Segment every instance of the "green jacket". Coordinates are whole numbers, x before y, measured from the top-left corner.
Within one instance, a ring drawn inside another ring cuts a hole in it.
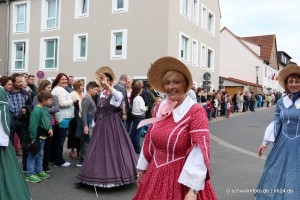
[[[49,112],[47,107],[42,107],[36,106],[31,113],[30,117],[29,128],[29,132],[31,141],[35,141],[37,137],[42,136],[48,137],[48,131],[53,128],[52,127],[50,123],[49,116]]]
[[[7,96],[7,94],[1,85],[0,88],[0,108],[1,120],[3,128],[5,132],[9,137],[10,134],[10,113],[8,101]]]

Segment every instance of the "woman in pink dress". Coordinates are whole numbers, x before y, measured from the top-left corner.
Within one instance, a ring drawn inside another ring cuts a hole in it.
[[[167,94],[168,98],[158,105],[153,115],[157,117],[142,121],[140,125],[146,124],[152,122],[145,139],[137,166],[139,171],[137,183],[138,187],[134,200],[162,199],[167,200],[201,200],[199,199],[212,200],[217,199],[210,181],[210,145],[208,121],[205,110],[198,104],[193,101],[187,94],[193,83],[191,74],[186,66],[178,60],[172,57],[163,57],[154,62],[148,72],[148,79],[151,85],[157,90]]]

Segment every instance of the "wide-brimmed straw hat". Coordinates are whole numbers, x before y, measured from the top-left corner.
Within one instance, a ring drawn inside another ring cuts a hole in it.
[[[287,90],[286,79],[287,79],[289,75],[294,74],[299,74],[300,76],[300,67],[294,64],[290,64],[288,65],[281,70],[278,75],[278,80],[280,85],[286,90]]]
[[[175,71],[181,73],[185,77],[188,82],[187,84],[187,88],[186,93],[193,85],[193,81],[192,76],[188,68],[182,62],[175,58],[174,57],[166,56],[167,57],[162,57],[155,61],[151,66],[147,74],[149,83],[150,83],[153,88],[161,92],[165,92],[164,88],[163,79],[164,75],[169,71]]]
[[[104,66],[100,68],[96,71],[95,76],[95,81],[98,85],[102,85],[100,83],[100,74],[102,73],[106,73],[110,75],[111,75],[112,79],[113,79],[112,82],[114,82],[115,78],[114,72],[113,71],[110,67],[106,66]]]

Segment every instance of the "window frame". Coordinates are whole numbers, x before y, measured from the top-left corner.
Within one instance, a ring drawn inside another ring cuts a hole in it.
[[[192,21],[197,25],[199,25],[199,4],[200,6],[199,1],[200,0],[192,0],[193,2],[193,12]],[[197,2],[197,6],[195,9],[195,1]]]
[[[210,10],[208,10],[207,17],[207,30],[210,34],[214,36],[215,34],[215,14]],[[214,16],[213,17],[213,20],[212,21],[210,19],[210,15]],[[212,27],[210,24],[210,23],[211,22],[212,22]]]
[[[192,12],[191,5],[192,7],[191,0],[180,0],[180,14],[190,20],[191,20],[192,16]],[[184,7],[184,5],[186,2],[186,7]],[[186,14],[184,9],[184,8],[186,8]]]
[[[198,40],[194,39],[192,39],[191,48],[191,64],[194,66],[198,67],[199,59],[198,55],[199,53],[199,44]],[[193,48],[196,46],[196,49]],[[195,49],[195,53],[194,51]]]
[[[41,70],[50,71],[58,71],[59,69],[59,49],[60,43],[59,36],[54,36],[52,37],[45,37],[40,39],[40,68]],[[56,59],[55,64],[56,62],[56,67],[54,68],[46,68],[46,63],[45,65],[46,59],[46,55],[47,41],[51,41],[49,40],[56,40]]]
[[[88,51],[88,33],[80,33],[78,34],[74,34],[73,51],[73,61],[87,61]],[[85,45],[85,56],[83,57],[81,57],[81,44],[83,36],[85,36],[86,40]]]
[[[113,0],[112,3],[112,12],[113,14],[117,13],[128,12],[128,8],[129,0],[123,0],[123,8],[117,8],[118,2],[118,0]]]
[[[27,39],[23,40],[12,40],[12,45],[11,62],[11,71],[14,72],[19,71],[24,72],[28,71],[28,60],[29,44],[29,40]],[[16,69],[16,64],[15,66],[16,58],[16,45],[20,43],[24,43],[25,45],[25,47],[23,51],[25,51],[23,55],[24,57],[22,62],[24,63],[23,66],[24,66],[23,69]]]
[[[208,11],[207,7],[203,4],[202,5],[201,13],[203,14],[201,14],[202,18],[201,22],[201,26],[203,30],[207,30]],[[205,13],[204,11],[205,9]]]
[[[17,2],[13,3],[13,33],[18,34],[29,33],[30,23],[30,1],[19,1],[21,2]],[[17,17],[18,11],[17,7],[21,5],[26,5],[25,12],[25,14],[24,19],[25,17],[23,24],[24,22],[24,31],[17,31],[17,27],[16,27],[18,22],[17,21]]]
[[[41,20],[41,31],[45,31],[58,30],[60,29],[61,11],[61,0],[42,0],[41,6],[42,6],[41,10],[42,15]],[[58,2],[56,4],[56,23],[55,27],[47,27],[48,25],[48,19],[49,21],[48,15],[49,1],[54,1]]]
[[[210,71],[214,71],[215,57],[215,52],[212,48],[208,47],[207,48],[207,62],[206,60],[207,64],[207,69],[212,70]],[[209,59],[209,51],[213,52],[212,53],[212,56],[210,62]],[[209,61],[211,64],[209,68]]]
[[[179,35],[179,60],[183,61],[187,63],[190,63],[191,61],[191,37],[189,35],[185,34],[182,32],[180,32]],[[187,39],[186,48],[186,60],[182,55],[182,51],[184,51],[183,47],[182,42],[183,37]]]
[[[128,33],[128,29],[120,29],[118,30],[112,30],[111,33],[110,53],[110,58],[111,60],[122,59],[127,59],[127,45]],[[121,55],[117,55],[116,52],[116,45],[117,47],[116,41],[116,37],[118,33],[122,33],[122,53]]]
[[[207,68],[207,52],[206,54],[207,50],[207,46],[205,44],[201,43],[201,52],[200,50],[201,54],[200,67],[203,68]]]
[[[89,8],[90,0],[75,0],[75,18],[82,18],[89,17]],[[87,9],[86,13],[83,13],[82,10],[82,2],[85,1],[86,1],[86,11]]]

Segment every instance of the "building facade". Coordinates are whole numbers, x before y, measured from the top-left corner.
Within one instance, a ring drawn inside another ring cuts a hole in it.
[[[39,71],[43,71],[47,79],[52,79],[60,72],[90,81],[94,79],[94,73],[100,66],[109,66],[113,68],[117,77],[123,73],[127,74],[136,79],[146,79],[148,68],[159,57],[168,55],[181,59],[191,70],[196,87],[202,85],[204,80],[203,73],[208,72],[211,78],[206,83],[208,88],[215,88],[218,82],[219,68],[220,14],[219,1],[182,0],[154,1],[138,0],[120,0],[102,1],[80,0],[65,1],[59,0],[22,0],[20,1],[11,1],[10,12],[11,24],[10,32],[9,73],[20,72],[26,72],[30,74],[35,74]]]
[[[0,75],[6,75],[6,68],[8,59],[7,58],[7,51],[6,53],[7,47],[7,8],[6,1],[4,0],[0,0],[0,39]]]
[[[220,42],[221,50],[220,63],[220,75],[224,80],[224,87],[236,92],[242,89],[246,91],[262,92],[266,93],[271,92],[280,91],[280,87],[277,80],[279,67],[278,63],[277,54],[276,36],[274,35],[243,37],[239,37],[232,33],[228,28],[224,27],[221,31]]]

